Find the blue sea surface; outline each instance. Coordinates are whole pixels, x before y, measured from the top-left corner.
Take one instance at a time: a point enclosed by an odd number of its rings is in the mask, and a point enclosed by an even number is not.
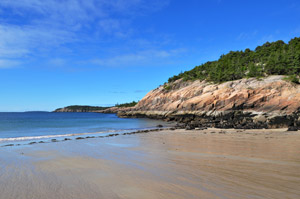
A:
[[[168,124],[157,120],[134,118],[119,118],[114,114],[90,113],[67,113],[45,112],[2,112],[0,115],[0,140],[13,140],[13,138],[41,137],[49,136],[73,134],[104,132],[115,132],[127,130],[132,130],[152,128],[159,124],[167,125]]]

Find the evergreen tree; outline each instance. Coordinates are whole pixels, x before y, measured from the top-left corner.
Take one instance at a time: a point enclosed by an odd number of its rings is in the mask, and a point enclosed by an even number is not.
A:
[[[290,40],[288,44],[285,43],[281,40],[274,42],[267,42],[261,46],[259,46],[253,51],[248,48],[243,51],[231,51],[227,54],[220,56],[219,60],[202,64],[189,71],[183,72],[168,79],[169,83],[177,80],[183,78],[184,81],[193,80],[197,79],[211,81],[217,83],[239,79],[246,77],[261,77],[271,75],[288,75],[294,77],[291,79],[297,79],[300,74],[300,38],[295,38]]]

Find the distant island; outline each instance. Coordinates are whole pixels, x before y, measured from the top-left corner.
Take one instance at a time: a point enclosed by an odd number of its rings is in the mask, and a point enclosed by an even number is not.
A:
[[[80,105],[73,105],[62,108],[59,108],[53,111],[54,112],[100,112],[110,108],[117,107],[117,108],[126,107],[132,107],[136,105],[138,103],[134,101],[127,103],[117,104],[114,106],[106,107],[98,106]]]
[[[46,113],[50,111],[48,111],[23,111],[26,113]]]
[[[104,110],[111,107],[92,106],[82,105],[70,105],[72,106],[68,106],[63,108],[59,108],[54,111],[55,112],[96,112],[102,110]]]

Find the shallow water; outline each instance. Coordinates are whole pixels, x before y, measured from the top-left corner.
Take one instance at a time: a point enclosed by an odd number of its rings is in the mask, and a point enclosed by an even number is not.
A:
[[[147,119],[125,118],[119,118],[114,114],[90,113],[65,113],[43,112],[25,112],[21,113],[0,113],[0,142],[15,141],[61,137],[65,137],[75,135],[98,132],[114,132],[128,130],[132,130],[150,128],[154,127],[159,124],[168,125],[168,124],[161,121]]]

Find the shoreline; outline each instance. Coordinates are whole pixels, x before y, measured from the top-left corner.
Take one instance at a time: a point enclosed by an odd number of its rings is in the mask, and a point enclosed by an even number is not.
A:
[[[240,133],[253,130],[258,131],[270,131],[293,132],[297,132],[297,130],[291,130],[288,128],[261,129],[245,129],[223,128],[197,127],[191,127],[187,125],[181,125],[177,123],[175,126],[167,127],[154,127],[136,130],[118,130],[103,132],[97,132],[85,133],[75,134],[53,135],[40,136],[32,137],[10,138],[4,138],[9,140],[0,141],[0,147],[7,147],[20,146],[40,144],[69,141],[74,140],[92,139],[99,138],[104,138],[125,135],[129,135],[145,133],[164,131],[168,131],[183,130],[200,132],[202,131],[206,133],[210,133],[209,131],[215,133],[215,131],[219,132],[220,134],[228,132],[232,132],[234,131]]]
[[[93,139],[100,138],[105,138],[124,135],[131,135],[145,133],[164,131],[168,131],[183,130],[200,132],[210,133],[214,133],[219,132],[219,134],[230,132],[235,132],[240,133],[253,130],[256,131],[271,131],[292,132],[298,132],[293,130],[292,131],[288,128],[261,129],[240,129],[220,128],[200,127],[196,127],[192,128],[186,125],[181,125],[177,123],[175,126],[167,127],[154,127],[136,130],[117,130],[106,132],[95,132],[87,133],[73,134],[55,135],[51,135],[31,137],[21,137],[19,141],[18,138],[6,138],[9,140],[0,141],[0,148],[5,147],[23,146],[30,145],[42,144],[68,141],[75,140]]]
[[[118,130],[103,132],[98,132],[84,133],[74,134],[54,135],[50,135],[31,137],[8,138],[2,138],[7,140],[2,141],[0,138],[0,147],[6,147],[19,146],[26,145],[41,144],[54,142],[58,142],[74,140],[78,140],[96,138],[101,138],[112,137],[120,135],[129,135],[141,133],[147,133],[155,131],[169,130],[173,129],[174,130],[176,129],[173,127],[162,127],[158,128],[152,127],[151,128],[147,128],[138,130]],[[18,144],[9,143],[12,142],[27,142],[28,140],[28,143],[23,144],[17,143]],[[58,139],[58,138],[62,138],[63,139]]]

